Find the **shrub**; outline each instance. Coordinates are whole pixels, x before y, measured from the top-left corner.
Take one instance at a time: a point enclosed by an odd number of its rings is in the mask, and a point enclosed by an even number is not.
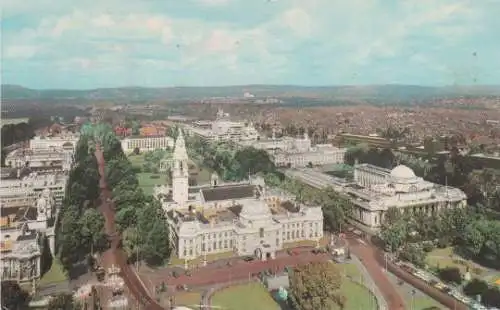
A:
[[[475,297],[477,295],[482,295],[488,288],[488,286],[486,282],[481,280],[475,279],[472,280],[466,284],[463,290],[466,295],[471,297]]]
[[[155,175],[151,175],[150,178],[151,179],[159,179],[160,177],[160,175],[159,175],[153,174]]]
[[[445,248],[449,246],[450,245],[450,241],[447,237],[443,237],[439,239],[437,245],[438,248]]]
[[[426,242],[424,243],[423,244],[423,249],[426,253],[430,252],[434,249],[434,245],[432,243]]]
[[[439,276],[443,281],[448,282],[459,284],[461,284],[462,280],[462,277],[460,271],[457,267],[445,267],[447,268],[440,269],[438,273]]]
[[[482,300],[483,304],[489,307],[494,307],[499,308],[500,306],[500,290],[496,288],[492,287],[489,287],[482,295]]]

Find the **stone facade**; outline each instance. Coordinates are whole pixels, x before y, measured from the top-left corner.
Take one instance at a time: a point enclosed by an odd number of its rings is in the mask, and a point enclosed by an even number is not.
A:
[[[230,251],[238,255],[253,255],[263,260],[275,257],[276,251],[282,249],[285,243],[307,240],[319,241],[323,236],[323,216],[321,207],[300,205],[288,194],[268,188],[262,178],[252,178],[247,182],[227,183],[220,183],[217,176],[213,175],[210,184],[190,188],[187,183],[188,173],[182,169],[187,159],[182,132],[175,143],[172,189],[167,186],[157,186],[154,191],[155,196],[160,199],[167,216],[171,241],[179,258],[190,260],[204,255]]]
[[[412,213],[423,212],[430,214],[434,214],[442,209],[447,208],[466,207],[467,196],[460,189],[432,183],[417,177],[411,169],[402,165],[398,166],[391,170],[367,164],[355,165],[354,172],[354,180],[348,180],[330,176],[319,171],[304,169],[289,170],[285,174],[289,177],[294,178],[316,188],[323,188],[330,187],[346,196],[352,204],[353,210],[352,219],[371,230],[378,230],[384,221],[385,212],[390,208],[397,208],[403,211]]]

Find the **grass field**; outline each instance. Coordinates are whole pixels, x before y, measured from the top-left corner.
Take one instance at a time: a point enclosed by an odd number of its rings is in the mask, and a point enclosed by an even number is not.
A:
[[[212,305],[215,306],[221,307],[228,310],[279,310],[280,308],[278,304],[273,299],[265,287],[258,283],[251,283],[246,285],[239,285],[227,288],[214,294],[212,298]]]
[[[191,308],[192,308],[196,305],[200,305],[199,304],[201,300],[201,294],[200,292],[196,292],[192,291],[194,292],[188,292],[182,293],[175,295],[175,303],[178,307],[180,305],[187,306]]]
[[[469,260],[463,259],[458,256],[453,254],[453,248],[451,247],[441,249],[435,249],[428,254],[426,258],[426,262],[429,267],[438,267],[442,268],[449,267],[455,267],[459,268],[462,273],[465,273],[468,266],[470,268],[471,276],[477,277],[481,277],[482,274],[486,272],[486,269],[474,262]]]
[[[128,155],[128,157],[127,157],[131,163],[133,167],[140,168],[141,168],[145,161],[144,160],[144,153],[138,155],[132,154]]]
[[[139,185],[143,190],[146,195],[152,195],[153,193],[153,189],[155,185],[160,184],[158,185],[166,184],[167,180],[166,179],[166,175],[160,173],[158,174],[141,172],[137,174]],[[151,178],[151,176],[159,176],[159,178]]]
[[[65,281],[68,279],[67,275],[59,261],[57,259],[53,259],[51,267],[42,277],[40,280],[39,285],[40,286],[57,283]]]
[[[373,310],[378,309],[376,299],[374,295],[365,287],[354,282],[344,278],[341,288],[341,293],[345,296],[347,300],[346,304],[345,309]]]

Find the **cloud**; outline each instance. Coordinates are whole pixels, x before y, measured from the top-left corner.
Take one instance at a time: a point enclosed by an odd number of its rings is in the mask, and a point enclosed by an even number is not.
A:
[[[14,45],[6,47],[3,57],[7,59],[27,59],[31,58],[36,55],[36,54],[39,49],[39,47],[32,45]]]
[[[218,6],[227,4],[232,0],[199,0],[197,1],[203,5],[214,6]]]
[[[106,74],[121,75],[128,84],[133,77],[126,77],[133,71],[136,76],[143,78],[149,74],[148,82],[156,80],[171,84],[210,81],[223,84],[244,81],[288,83],[342,83],[342,79],[356,73],[361,77],[391,72],[391,81],[399,77],[403,83],[409,77],[425,76],[423,69],[438,64],[453,67],[463,58],[456,53],[450,54],[450,50],[470,50],[473,39],[483,44],[472,47],[483,55],[493,55],[484,42],[491,42],[490,49],[499,48],[493,33],[500,25],[492,13],[499,4],[491,0],[482,2],[467,0],[410,0],[390,3],[380,0],[281,0],[270,3],[264,0],[252,1],[229,0],[143,1],[104,0],[99,2],[84,0],[77,3],[69,0],[38,0],[36,4],[19,1],[5,0],[3,34],[5,79],[30,79],[16,73],[33,64],[51,71],[53,76],[85,73],[94,77],[87,80],[101,83],[110,79],[120,84],[120,79]],[[404,62],[411,64],[412,75],[404,72]],[[49,79],[42,81],[26,80],[25,84],[50,83]],[[66,79],[57,77],[57,81],[79,83],[78,79]],[[200,76],[217,77],[204,79]]]

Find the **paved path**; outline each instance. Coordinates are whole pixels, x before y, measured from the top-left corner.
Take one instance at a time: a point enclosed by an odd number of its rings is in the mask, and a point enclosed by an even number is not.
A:
[[[120,273],[128,289],[135,299],[141,302],[146,310],[156,310],[163,309],[151,296],[140,279],[131,267],[127,263],[126,255],[120,247],[121,237],[117,232],[115,225],[115,221],[114,206],[112,202],[112,196],[105,178],[105,162],[103,152],[99,144],[97,144],[95,154],[98,164],[98,168],[100,176],[100,196],[101,204],[99,208],[103,215],[105,220],[105,232],[110,240],[111,246],[103,255],[103,265],[107,268],[113,264],[117,266],[121,269]]]
[[[164,282],[174,286],[180,285],[197,286],[204,286],[256,277],[261,272],[268,270],[275,272],[283,271],[285,267],[293,267],[299,265],[303,265],[312,262],[328,261],[332,258],[327,254],[316,254],[311,253],[309,248],[309,251],[304,251],[297,255],[277,257],[275,260],[245,262],[240,260],[236,262],[231,266],[226,265],[222,266],[207,268],[201,268],[197,270],[192,270],[192,276],[183,275],[176,278],[170,275],[171,271],[167,269],[158,270],[154,272],[142,273],[141,276],[149,280],[145,282],[151,281],[154,285],[158,285]]]
[[[389,308],[388,307],[386,300],[384,298],[382,293],[379,288],[375,283],[369,273],[365,266],[362,263],[355,255],[352,255],[351,258],[353,263],[356,264],[363,275],[363,285],[369,289],[375,296],[380,310],[384,310]]]
[[[404,300],[396,288],[390,281],[378,263],[375,254],[375,249],[364,241],[360,241],[356,235],[349,233],[346,234],[352,253],[358,257],[368,272],[371,278],[376,284],[387,304],[388,309],[393,310],[405,310],[405,305]]]

